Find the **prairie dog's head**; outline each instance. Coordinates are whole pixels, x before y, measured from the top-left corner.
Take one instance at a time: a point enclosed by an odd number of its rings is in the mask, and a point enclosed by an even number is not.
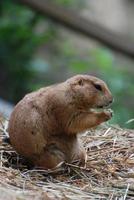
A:
[[[105,82],[93,76],[85,75],[77,75],[71,78],[66,81],[69,86],[69,87],[71,90],[73,101],[77,105],[82,108],[104,108],[108,106],[112,103],[113,99],[112,95]]]

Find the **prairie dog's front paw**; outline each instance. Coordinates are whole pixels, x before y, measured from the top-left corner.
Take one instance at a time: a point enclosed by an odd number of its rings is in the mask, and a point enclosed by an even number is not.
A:
[[[104,118],[105,121],[107,121],[111,119],[113,115],[113,111],[110,109],[106,109],[108,110],[104,110],[104,112],[102,114]]]

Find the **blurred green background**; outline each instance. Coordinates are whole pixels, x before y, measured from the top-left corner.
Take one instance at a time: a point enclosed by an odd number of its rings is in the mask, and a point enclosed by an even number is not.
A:
[[[113,94],[115,101],[112,107],[115,114],[110,123],[118,124],[123,127],[134,128],[134,122],[126,124],[127,121],[134,118],[134,76],[133,69],[134,61],[117,54],[104,47],[99,44],[89,40],[85,38],[62,27],[54,23],[47,18],[43,17],[31,10],[10,0],[5,0],[0,2],[0,78],[0,97],[9,101],[15,104],[27,93],[41,87],[61,81],[75,74],[81,73],[94,75],[106,81]],[[86,0],[55,0],[56,3],[75,10],[80,11],[86,7]]]

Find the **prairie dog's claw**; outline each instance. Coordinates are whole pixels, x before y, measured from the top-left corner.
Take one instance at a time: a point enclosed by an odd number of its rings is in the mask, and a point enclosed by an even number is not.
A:
[[[106,121],[107,120],[111,119],[113,115],[113,111],[110,109],[106,109],[108,110],[104,110],[104,113],[106,117]]]

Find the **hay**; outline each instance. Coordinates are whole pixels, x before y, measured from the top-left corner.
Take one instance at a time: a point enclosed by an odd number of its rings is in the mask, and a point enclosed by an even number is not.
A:
[[[2,142],[2,138],[8,133],[6,131],[7,123],[6,121],[1,123],[0,128],[0,200],[12,200],[16,199],[41,200],[53,200],[57,199],[68,200],[82,200],[97,199],[110,200],[117,199],[121,200],[134,199],[134,130],[121,129],[120,127],[116,126],[103,125],[98,129],[94,131],[89,131],[80,136],[87,151],[88,157],[87,163],[85,167],[80,167],[74,164],[62,163],[59,167],[54,170],[46,170],[31,168],[27,165],[26,161],[13,150],[11,146]]]

